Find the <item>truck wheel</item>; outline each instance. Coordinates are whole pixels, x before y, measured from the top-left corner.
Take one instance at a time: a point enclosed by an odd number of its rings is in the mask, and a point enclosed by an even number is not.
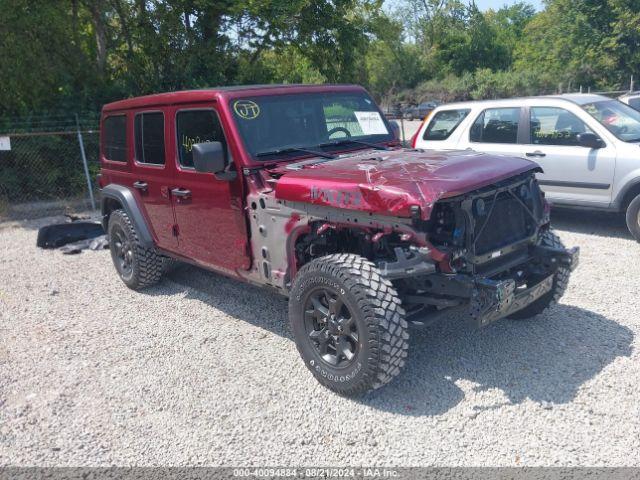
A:
[[[632,200],[627,209],[626,214],[626,222],[629,230],[632,235],[636,240],[640,242],[640,194]]]
[[[116,210],[110,214],[108,227],[109,243],[112,260],[121,279],[130,289],[139,290],[157,283],[162,276],[164,264],[163,257],[152,248],[146,248],[141,245],[132,222],[124,210]]]
[[[569,267],[561,265],[556,272],[554,277],[552,289],[547,293],[534,302],[522,309],[512,314],[507,318],[518,320],[522,320],[531,318],[543,312],[549,307],[557,302],[562,297],[566,290],[571,272]],[[542,245],[557,248],[565,248],[559,237],[549,229],[542,236],[539,243]]]
[[[289,298],[289,319],[297,347],[307,366],[321,384],[342,395],[357,395],[382,386],[397,376],[404,365],[407,354],[409,337],[403,309],[398,295],[390,282],[382,277],[375,265],[366,259],[352,254],[335,254],[316,259],[302,267],[295,279]]]

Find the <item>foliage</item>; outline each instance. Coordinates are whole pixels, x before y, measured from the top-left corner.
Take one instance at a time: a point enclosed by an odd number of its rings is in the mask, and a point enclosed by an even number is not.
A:
[[[396,0],[383,8],[383,0],[61,0],[40,3],[27,0],[0,0],[0,57],[4,60],[0,75],[0,117],[58,110],[91,111],[114,99],[161,91],[247,83],[288,83],[352,82],[364,84],[382,102],[496,97],[591,87],[597,89],[627,87],[630,74],[640,75],[640,0],[548,0],[540,13],[525,2],[481,12],[472,0]]]

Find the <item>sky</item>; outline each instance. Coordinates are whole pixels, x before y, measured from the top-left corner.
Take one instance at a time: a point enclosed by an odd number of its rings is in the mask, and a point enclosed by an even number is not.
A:
[[[518,0],[476,0],[476,4],[480,10],[484,11],[491,8],[495,10],[500,8],[505,5],[511,5],[518,2]],[[542,0],[524,0],[534,6],[538,11],[542,9]]]

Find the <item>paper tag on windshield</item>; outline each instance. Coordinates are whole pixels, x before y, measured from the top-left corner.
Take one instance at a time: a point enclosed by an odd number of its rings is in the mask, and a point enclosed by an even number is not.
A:
[[[371,135],[388,134],[388,131],[379,113],[374,111],[354,111],[355,115],[364,135]]]

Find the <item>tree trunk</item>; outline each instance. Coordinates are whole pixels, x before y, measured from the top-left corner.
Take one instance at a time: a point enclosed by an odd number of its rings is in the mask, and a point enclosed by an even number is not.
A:
[[[106,39],[106,29],[103,10],[102,12],[102,2],[98,0],[94,0],[90,2],[89,6],[96,44],[96,59],[98,71],[101,75],[104,73],[106,65],[107,50]]]

